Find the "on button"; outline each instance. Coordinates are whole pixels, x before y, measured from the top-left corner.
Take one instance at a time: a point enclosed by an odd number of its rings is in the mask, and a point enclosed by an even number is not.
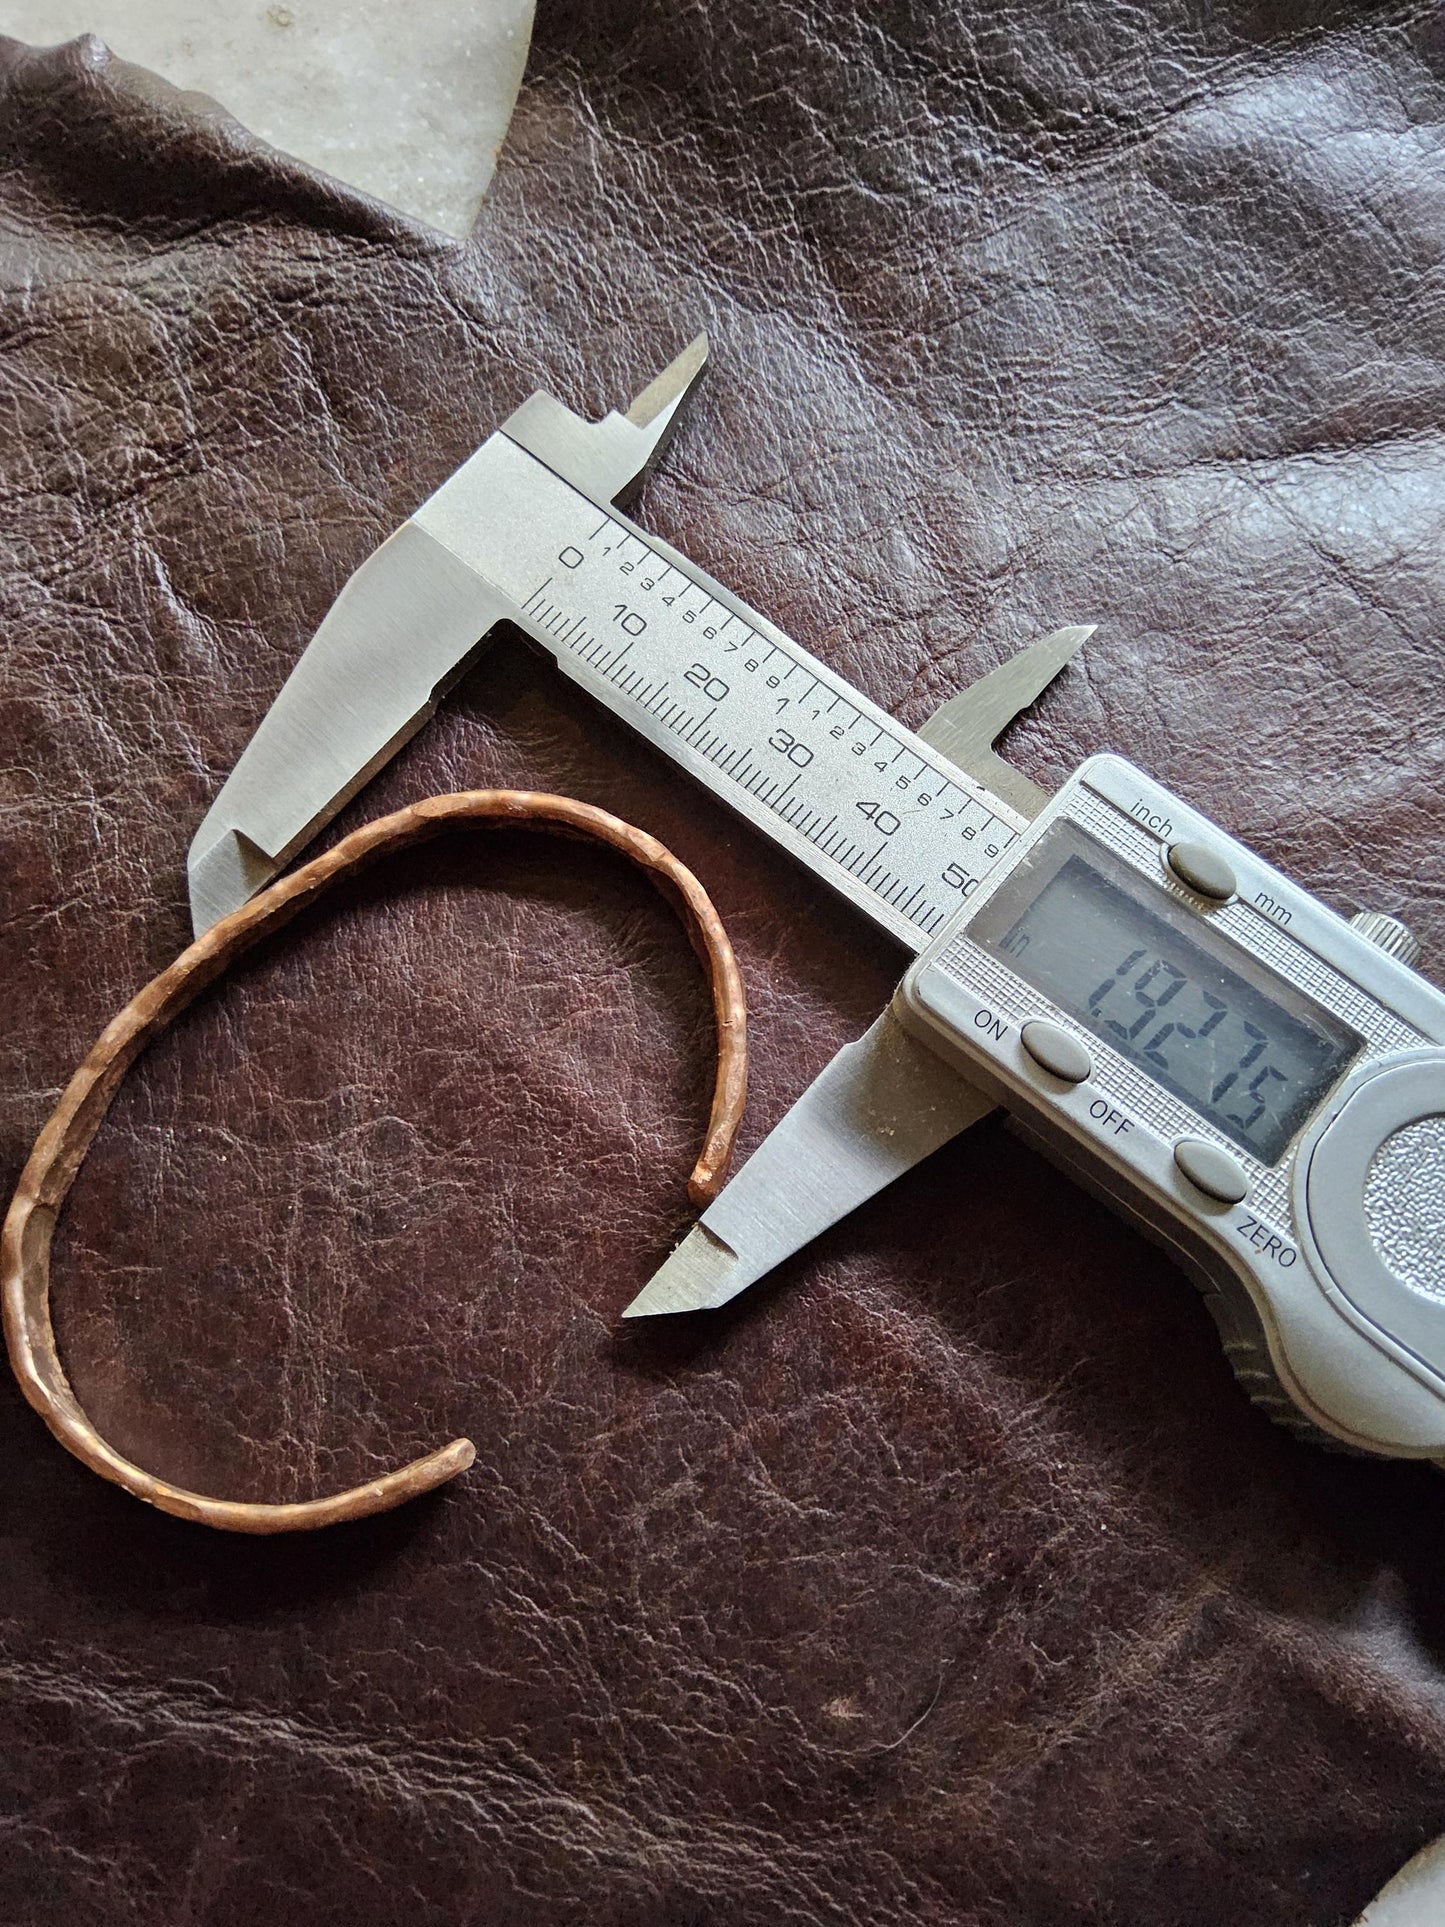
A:
[[[1064,1081],[1074,1085],[1091,1077],[1093,1067],[1090,1053],[1078,1039],[1060,1027],[1044,1020],[1035,1019],[1023,1025],[1020,1035],[1024,1049],[1042,1068]]]

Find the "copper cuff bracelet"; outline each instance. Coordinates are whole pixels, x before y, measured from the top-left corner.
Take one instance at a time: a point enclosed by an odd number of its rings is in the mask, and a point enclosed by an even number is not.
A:
[[[689,1182],[690,1197],[701,1208],[721,1187],[744,1105],[747,1068],[745,999],[739,971],[721,921],[695,876],[654,838],[598,809],[564,797],[523,791],[483,790],[433,797],[363,827],[215,924],[137,994],[109,1024],[72,1079],[32,1149],[5,1221],[0,1269],[5,1334],[10,1360],[25,1396],[64,1446],[95,1472],[165,1512],[214,1527],[256,1535],[305,1530],[383,1512],[444,1483],[473,1463],[475,1446],[463,1438],[372,1481],[329,1497],[282,1505],[223,1500],[178,1488],[126,1459],[99,1436],[76,1398],[58,1357],[49,1304],[49,1253],[56,1218],[125,1073],[144,1047],[237,959],[324,894],[333,883],[386,855],[470,822],[502,822],[600,841],[639,864],[680,911],[710,978],[719,1050],[707,1136]]]

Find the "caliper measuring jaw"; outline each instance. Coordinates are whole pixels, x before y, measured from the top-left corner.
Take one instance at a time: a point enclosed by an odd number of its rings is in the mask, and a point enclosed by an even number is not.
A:
[[[489,578],[484,557],[462,559],[435,526],[471,523],[482,537],[506,543],[509,490],[504,448],[523,449],[599,505],[628,498],[669,441],[708,358],[707,336],[701,334],[634,401],[627,411],[590,423],[545,393],[535,393],[350,577],[206,815],[190,845],[188,868],[193,925],[197,936],[269,882],[427,721],[499,621],[518,617],[515,597]]]
[[[997,1100],[968,1083],[951,1064],[906,1031],[890,1006],[860,1039],[839,1051],[732,1179],[623,1315],[625,1319],[719,1308],[780,1265],[954,1137],[998,1108]]]
[[[840,1050],[748,1160],[623,1315],[626,1319],[722,1307],[967,1128],[998,1110],[1000,1101],[972,1083],[901,1021],[896,999],[861,1038]],[[1037,816],[1051,798],[996,753],[994,745],[1005,729],[1034,702],[1093,632],[1093,624],[1062,628],[1019,653],[947,701],[919,730],[919,737],[990,788],[1027,822]]]
[[[1050,799],[993,752],[999,733],[1036,699],[1093,630],[1069,626],[1026,649],[947,702],[914,734],[680,554],[628,521],[616,508],[664,447],[708,359],[702,334],[620,414],[590,424],[546,394],[534,394],[349,579],[202,822],[188,858],[193,919],[198,934],[266,884],[426,721],[497,622],[511,621],[554,657],[556,665],[914,952],[922,951]],[[721,1303],[994,1106],[885,1014],[863,1039],[842,1052],[627,1315]]]

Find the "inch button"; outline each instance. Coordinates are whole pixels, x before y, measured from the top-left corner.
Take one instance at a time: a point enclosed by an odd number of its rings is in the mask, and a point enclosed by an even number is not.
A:
[[[1200,895],[1218,902],[1228,901],[1236,893],[1237,883],[1233,869],[1223,855],[1206,843],[1180,840],[1168,849],[1168,865],[1181,882]]]

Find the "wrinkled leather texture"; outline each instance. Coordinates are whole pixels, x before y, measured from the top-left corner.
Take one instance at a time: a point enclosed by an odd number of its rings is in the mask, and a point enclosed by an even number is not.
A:
[[[234,1541],[154,1515],[78,1467],[0,1385],[0,1915],[33,1924],[585,1923],[594,1927],[933,1926],[1321,1927],[1347,1921],[1445,1818],[1445,1490],[1427,1469],[1334,1459],[1273,1429],[1238,1392],[1201,1303],[1179,1270],[995,1125],[974,1131],[723,1317],[625,1330],[616,1319],[688,1221],[683,1184],[705,1117],[711,1051],[704,991],[669,911],[604,855],[515,837],[436,846],[376,874],[243,968],[141,1062],[103,1129],[56,1238],[61,1351],[102,1429],[165,1477],[235,1497],[333,1490],[464,1432],[479,1461],[435,1502],[305,1541]],[[909,722],[1047,627],[1094,618],[1100,631],[1008,749],[1047,783],[1102,746],[1134,757],[1335,905],[1403,911],[1445,974],[1441,576],[1445,515],[1445,38],[1434,6],[1028,0],[1004,7],[596,5],[547,5],[489,208],[461,250],[260,147],[218,114],[111,62],[97,44],[3,55],[3,1146],[6,1179],[107,1017],[186,942],[185,851],[196,823],[347,573],[534,387],[595,414],[628,398],[703,323],[718,365],[637,514]],[[696,868],[730,924],[754,1007],[751,1144],[891,991],[898,953],[515,641],[503,640],[335,829],[448,787],[517,783],[574,793],[644,825]]]

